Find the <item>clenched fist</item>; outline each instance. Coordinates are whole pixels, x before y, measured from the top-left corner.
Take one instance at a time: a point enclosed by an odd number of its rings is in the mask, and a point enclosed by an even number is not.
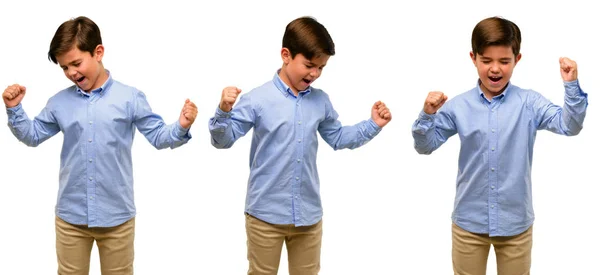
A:
[[[372,118],[375,123],[380,127],[384,127],[386,125],[391,121],[392,117],[390,110],[387,107],[384,102],[378,101],[373,105],[372,110]]]
[[[188,99],[186,99],[185,103],[182,109],[179,120],[181,126],[186,129],[189,129],[194,122],[196,118],[198,111],[196,106],[193,102]]]
[[[235,102],[241,91],[242,90],[236,87],[226,87],[222,92],[222,96],[221,101],[219,107],[222,111],[226,112],[230,112],[232,109]]]
[[[423,111],[428,114],[433,114],[437,112],[443,105],[447,100],[449,98],[441,92],[437,91],[434,91],[429,93],[425,101]]]
[[[559,60],[560,65],[560,69],[561,75],[564,81],[567,82],[577,80],[577,64],[576,62],[565,57],[561,57]]]
[[[7,108],[11,108],[17,106],[22,100],[25,95],[26,91],[25,87],[18,84],[13,84],[15,85],[8,86],[3,93],[2,96],[4,103]]]

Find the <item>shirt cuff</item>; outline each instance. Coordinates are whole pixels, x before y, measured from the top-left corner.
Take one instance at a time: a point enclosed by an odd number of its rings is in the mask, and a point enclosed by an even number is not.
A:
[[[577,80],[573,80],[575,81],[563,82],[565,88],[565,92],[568,97],[588,96],[587,95],[587,94],[581,90],[580,86],[579,85],[579,81]]]
[[[427,114],[422,109],[419,115],[419,120],[433,121],[435,118],[436,113],[432,114]]]
[[[231,111],[229,112],[225,112],[220,109],[220,107],[217,107],[215,115],[218,118],[230,118],[231,116]]]
[[[368,121],[367,126],[368,124],[367,129],[371,137],[375,136],[377,134],[381,131],[382,128],[377,125],[372,118],[369,118]]]
[[[19,103],[19,104],[15,106],[10,108],[6,108],[7,115],[11,116],[14,115],[18,115],[23,113],[23,109],[21,103]]]
[[[187,129],[183,128],[179,122],[179,120],[176,124],[175,133],[177,137],[183,138],[188,137],[188,138],[192,136],[189,135],[189,129]]]

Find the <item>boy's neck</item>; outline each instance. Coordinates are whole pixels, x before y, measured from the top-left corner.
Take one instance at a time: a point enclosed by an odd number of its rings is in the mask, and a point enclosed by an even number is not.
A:
[[[96,81],[96,84],[100,86],[97,87],[95,88],[91,88],[89,91],[85,91],[83,92],[90,93],[91,93],[91,91],[95,90],[101,87],[108,79],[109,75],[102,65],[100,69],[100,75],[99,73],[98,77]]]
[[[298,91],[291,85],[290,81],[284,72],[285,68],[285,63],[280,70],[278,74],[281,80],[288,86],[295,96],[297,96],[299,95],[299,91]]]

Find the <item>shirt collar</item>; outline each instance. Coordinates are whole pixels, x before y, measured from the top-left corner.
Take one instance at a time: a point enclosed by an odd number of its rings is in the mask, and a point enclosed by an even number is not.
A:
[[[505,100],[506,96],[507,96],[509,91],[512,87],[512,84],[509,82],[507,85],[507,86],[501,94],[493,97],[492,100],[496,99],[499,100]],[[479,79],[478,78],[476,87],[480,97],[484,100],[488,102],[491,102],[485,96],[481,88],[481,80]]]
[[[296,97],[290,87],[286,84],[283,81],[280,77],[279,74],[281,70],[279,68],[273,78],[273,81],[275,85],[282,94],[286,97],[291,96]],[[310,86],[305,90],[301,91],[300,90],[298,94],[304,96],[309,94],[312,90],[312,86]]]
[[[105,70],[108,75],[108,77],[107,79],[102,86],[94,90],[90,91],[90,93],[88,93],[80,89],[80,87],[76,86],[77,88],[77,92],[83,95],[88,96],[89,96],[93,94],[103,95],[105,91],[109,89],[113,82],[113,80],[109,70]]]

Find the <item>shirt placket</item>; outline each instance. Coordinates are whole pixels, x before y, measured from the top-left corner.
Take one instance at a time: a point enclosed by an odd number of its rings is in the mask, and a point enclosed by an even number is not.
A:
[[[303,151],[304,124],[302,120],[302,94],[299,94],[295,101],[295,113],[294,118],[295,134],[295,138],[297,141],[295,150],[294,167],[294,179],[292,185],[292,198],[293,218],[294,224],[299,224],[301,219],[300,202],[300,194],[302,179],[302,157],[304,153]]]
[[[95,103],[97,100],[97,94],[93,94],[88,98],[87,107],[87,114],[86,129],[85,133],[87,138],[86,155],[87,162],[86,162],[87,194],[86,200],[87,202],[88,225],[96,225],[97,221],[97,216],[96,207],[97,209],[96,187],[95,158],[96,154],[95,149],[95,145],[96,141],[94,140],[95,136]]]
[[[498,98],[494,98],[489,106],[488,118],[489,126],[489,144],[488,148],[489,164],[489,180],[488,185],[489,191],[488,202],[489,224],[489,231],[490,235],[496,235],[498,228],[498,185],[497,187],[498,179],[498,155],[497,151],[498,141],[498,116],[497,112],[500,100]]]

